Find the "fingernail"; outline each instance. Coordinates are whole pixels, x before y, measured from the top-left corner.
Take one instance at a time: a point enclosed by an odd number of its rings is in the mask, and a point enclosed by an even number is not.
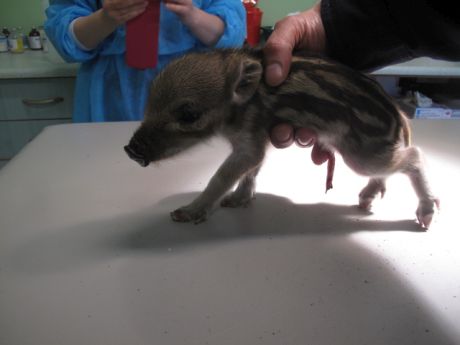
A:
[[[314,141],[314,139],[306,139],[297,137],[296,136],[295,141],[297,145],[297,146],[304,147],[309,147],[313,145]]]
[[[296,129],[295,136],[295,141],[298,146],[303,147],[309,147],[313,145],[315,141],[316,137],[316,133],[308,128],[303,128]]]
[[[294,135],[292,126],[291,126],[287,124],[279,124],[272,129],[271,134],[271,140],[273,145],[277,148],[284,148],[290,146],[294,141]]]
[[[312,146],[314,142],[313,139],[307,140],[303,140],[299,138],[295,138],[295,142],[297,145],[298,146],[304,148],[310,147]]]
[[[283,76],[282,67],[280,63],[278,62],[273,62],[268,65],[265,72],[266,74],[266,80],[269,85],[275,86],[279,85],[282,81]]]

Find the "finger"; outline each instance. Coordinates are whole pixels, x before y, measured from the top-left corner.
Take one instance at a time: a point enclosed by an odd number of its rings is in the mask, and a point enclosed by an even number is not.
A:
[[[167,2],[166,4],[165,2],[165,7],[169,10],[177,14],[181,13],[182,12],[187,8],[182,4],[180,4],[172,2]]]
[[[276,86],[282,83],[286,78],[289,71],[292,57],[292,53],[297,44],[297,39],[300,29],[295,16],[293,17],[287,17],[277,23],[273,32],[270,36],[264,48],[265,64],[265,79],[268,84],[272,86]]]
[[[139,4],[147,1],[143,0],[108,0],[104,1],[103,6],[105,9],[116,10],[125,9],[133,5]]]
[[[303,147],[309,147],[313,145],[316,139],[316,133],[312,130],[308,128],[300,128],[295,131],[295,141],[298,146]]]
[[[138,4],[122,10],[112,12],[111,16],[117,20],[120,24],[128,21],[138,16],[144,12],[145,11],[148,4],[147,2],[139,4]]]
[[[265,80],[269,86],[277,86],[284,82],[288,74],[290,67],[292,55],[289,49],[288,49],[283,45],[277,45],[273,43],[264,49],[266,56],[269,56],[271,58],[266,62],[265,73]]]
[[[294,130],[292,126],[288,124],[284,123],[277,125],[273,127],[270,133],[270,138],[272,143],[274,147],[279,148],[285,148],[291,145],[294,141]]]
[[[173,4],[182,5],[189,4],[189,1],[185,0],[163,0],[165,4]]]
[[[282,39],[283,35],[275,30],[270,36],[264,48],[265,66],[265,81],[271,86],[278,86],[285,80],[288,74],[290,67],[292,56],[293,46],[288,42]]]
[[[145,12],[145,8],[141,8],[139,9],[133,10],[126,14],[125,15],[122,19],[123,22],[126,22],[137,17],[143,13]]]

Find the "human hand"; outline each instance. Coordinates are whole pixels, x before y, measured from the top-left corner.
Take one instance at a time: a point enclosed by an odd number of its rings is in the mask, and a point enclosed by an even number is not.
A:
[[[148,1],[144,0],[105,0],[103,3],[103,12],[106,17],[116,24],[120,25],[136,17],[144,12],[148,5]]]
[[[287,17],[276,23],[275,29],[269,38],[264,48],[265,64],[265,79],[268,84],[272,86],[280,85],[286,78],[289,72],[293,51],[298,50],[303,50],[320,53],[325,51],[326,43],[326,37],[324,28],[320,14],[320,3],[318,3],[312,8],[297,15]],[[271,140],[273,145],[278,148],[284,148],[289,146],[294,142],[303,147],[307,147],[313,145],[316,135],[310,130],[306,128],[302,128],[295,130],[290,125],[282,123],[274,127],[271,132]],[[320,149],[315,145],[312,155],[313,160],[317,160],[318,156],[324,157],[326,153]]]
[[[297,145],[301,147],[309,147],[313,146],[313,148],[311,156],[312,160],[315,164],[319,165],[327,161],[330,152],[321,146],[316,143],[317,135],[313,130],[306,128],[299,128],[295,131],[292,126],[284,123],[282,123],[272,128],[271,138],[273,145],[278,148],[285,148],[296,142]],[[273,136],[277,138],[277,140],[273,140]]]
[[[264,48],[265,64],[265,79],[268,84],[272,86],[276,86],[280,84],[285,80],[290,68],[293,50],[302,50],[319,53],[324,52],[326,47],[326,36],[320,13],[320,3],[318,3],[310,9],[295,15],[286,17],[275,24],[275,28],[273,32],[270,36]]]
[[[209,13],[195,6],[192,0],[162,0],[165,4],[166,8],[176,14],[181,21],[200,42],[207,46],[211,47],[216,44],[224,32],[225,28],[225,23],[219,16]]]
[[[191,13],[192,14],[195,7],[193,4],[192,0],[163,0],[165,4],[166,8],[174,13],[183,21],[188,17],[191,17]]]

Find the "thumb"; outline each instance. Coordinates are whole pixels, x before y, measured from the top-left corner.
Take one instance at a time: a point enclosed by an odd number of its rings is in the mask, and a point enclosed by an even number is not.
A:
[[[292,54],[290,47],[286,47],[285,45],[271,44],[267,43],[264,49],[265,63],[265,79],[267,83],[271,86],[277,86],[281,84],[286,78],[289,72],[291,62]]]
[[[268,39],[264,48],[265,68],[265,81],[272,86],[276,86],[282,83],[286,78],[289,72],[292,56],[292,52],[296,44],[295,39],[297,35],[293,34],[296,28],[289,19],[289,16],[276,24],[275,29]]]

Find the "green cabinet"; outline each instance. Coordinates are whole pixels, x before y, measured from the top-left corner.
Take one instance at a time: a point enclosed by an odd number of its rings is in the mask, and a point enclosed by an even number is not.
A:
[[[75,77],[54,77],[50,78],[22,78],[0,79],[0,168],[4,165],[16,154],[45,127],[51,125],[71,122],[72,116],[73,100]]]

